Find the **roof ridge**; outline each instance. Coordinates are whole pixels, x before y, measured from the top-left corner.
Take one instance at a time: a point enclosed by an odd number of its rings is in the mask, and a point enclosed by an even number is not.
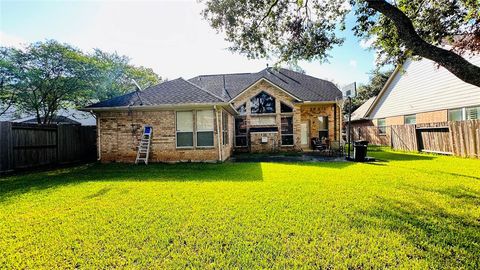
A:
[[[226,73],[210,74],[201,74],[191,78],[191,79],[199,77],[205,77],[216,76],[233,75],[245,75],[252,74],[254,73],[245,72],[243,72],[238,73]]]
[[[209,91],[204,89],[196,84],[193,83],[188,80],[186,80],[181,77],[179,79],[183,80],[184,81],[201,90],[222,101],[225,102],[225,99],[222,98],[214,94]]]

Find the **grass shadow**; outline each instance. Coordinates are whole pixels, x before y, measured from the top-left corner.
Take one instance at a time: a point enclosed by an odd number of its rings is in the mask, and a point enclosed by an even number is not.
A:
[[[84,182],[109,181],[146,181],[169,182],[187,182],[191,181],[204,182],[227,181],[263,181],[263,173],[260,163],[240,163],[236,164],[230,163],[217,164],[195,163],[165,164],[152,164],[146,165],[120,164],[91,164],[70,168],[61,169],[52,171],[21,174],[0,178],[0,201],[9,197],[25,193],[34,190],[39,190],[80,183]],[[105,190],[100,193],[92,195],[94,197],[103,195],[109,191]]]
[[[352,218],[352,226],[362,230],[367,230],[371,228],[385,228],[400,235],[417,248],[415,254],[406,254],[409,256],[428,261],[431,269],[447,268],[479,269],[480,265],[480,230],[480,217],[476,219],[462,214],[454,214],[437,205],[432,201],[417,196],[416,199],[402,200],[383,197],[377,197],[376,207],[363,210]],[[480,201],[479,197],[469,193],[464,197],[467,191],[457,190],[446,190],[444,194],[454,197],[466,198],[478,205]]]
[[[410,161],[429,160],[433,160],[437,158],[437,157],[430,155],[426,154],[401,152],[399,151],[386,150],[382,148],[374,148],[372,151],[369,147],[367,154],[368,156],[372,156],[376,158],[377,161],[385,162],[394,161]]]

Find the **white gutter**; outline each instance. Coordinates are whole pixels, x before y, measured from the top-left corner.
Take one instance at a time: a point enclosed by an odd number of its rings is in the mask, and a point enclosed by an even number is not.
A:
[[[84,111],[114,111],[134,109],[146,110],[165,109],[191,108],[193,107],[204,108],[214,106],[229,106],[230,103],[226,102],[224,103],[194,103],[174,104],[154,105],[132,106],[128,106],[106,107],[83,108],[78,109]]]
[[[216,104],[214,107],[216,120],[217,132],[217,143],[219,162],[223,161],[222,156],[222,152],[221,145],[222,145],[220,141],[220,128],[219,123],[218,110]]]
[[[101,138],[100,121],[98,114],[96,117],[97,131],[97,154],[98,156],[97,161],[101,161]]]

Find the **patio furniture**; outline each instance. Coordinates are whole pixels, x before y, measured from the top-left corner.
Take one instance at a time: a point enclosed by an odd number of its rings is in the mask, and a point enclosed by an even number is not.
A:
[[[313,137],[311,140],[311,147],[313,151],[322,151],[324,148],[320,140],[318,139],[320,138]]]

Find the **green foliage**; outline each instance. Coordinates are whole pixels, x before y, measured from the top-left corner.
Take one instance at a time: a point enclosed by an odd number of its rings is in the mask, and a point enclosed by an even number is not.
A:
[[[137,67],[129,64],[129,57],[119,55],[116,53],[109,53],[96,49],[92,55],[90,56],[95,68],[94,81],[93,79],[95,89],[94,96],[96,100],[103,100],[107,99],[130,92],[136,87],[132,80],[134,80],[144,89],[150,86],[157,84],[161,81],[161,77],[154,73],[152,69],[143,67],[144,66]]]
[[[295,61],[303,59],[310,60],[315,59],[324,61],[328,58],[328,51],[334,46],[342,44],[343,40],[339,37],[340,30],[345,29],[345,16],[351,10],[356,15],[357,23],[353,29],[355,34],[364,39],[372,39],[372,48],[378,50],[379,64],[397,63],[402,61],[409,53],[404,41],[399,38],[393,22],[383,15],[367,7],[368,0],[319,0],[301,1],[279,0],[209,0],[203,13],[204,17],[208,20],[213,28],[226,33],[226,40],[232,43],[231,49],[253,58],[275,56],[281,61]],[[448,39],[452,40],[455,36],[472,34],[476,36],[480,52],[480,2],[473,0],[452,1],[448,0],[401,0],[390,3],[395,7],[404,12],[412,22],[419,35],[426,41],[432,44],[437,45]]]
[[[436,45],[440,45],[449,42],[454,46],[458,45],[457,50],[461,52],[465,44],[455,44],[454,38],[464,35],[472,35],[480,36],[480,2],[475,0],[462,0],[458,1],[444,0],[401,0],[391,3],[396,7],[402,11],[411,20],[416,31],[422,39],[431,44]],[[391,64],[395,64],[403,61],[406,57],[410,56],[409,48],[405,46],[405,42],[399,38],[394,23],[382,14],[377,14],[368,9],[364,1],[357,1],[355,12],[357,16],[357,24],[353,29],[359,37],[372,40],[372,48],[376,50],[378,59],[380,65]],[[480,51],[480,48],[475,49]]]
[[[0,73],[1,77],[0,86],[0,113],[10,106],[14,106],[16,111],[36,115],[38,123],[49,123],[59,109],[85,106],[93,101],[116,96],[136,88],[130,79],[136,79],[140,85],[147,86],[160,82],[160,77],[151,70],[143,67],[136,67],[130,64],[127,57],[95,50],[94,54],[87,54],[74,47],[52,40],[34,43],[23,49],[0,47]]]
[[[41,173],[21,174],[0,179],[0,268],[11,269],[68,268],[103,269],[107,268],[168,269],[188,268],[205,269],[309,268],[318,269],[478,269],[480,265],[480,238],[478,206],[480,202],[480,160],[394,152],[376,148],[371,154],[383,161],[372,163],[248,163],[152,165],[140,166],[116,164],[84,166]]]

